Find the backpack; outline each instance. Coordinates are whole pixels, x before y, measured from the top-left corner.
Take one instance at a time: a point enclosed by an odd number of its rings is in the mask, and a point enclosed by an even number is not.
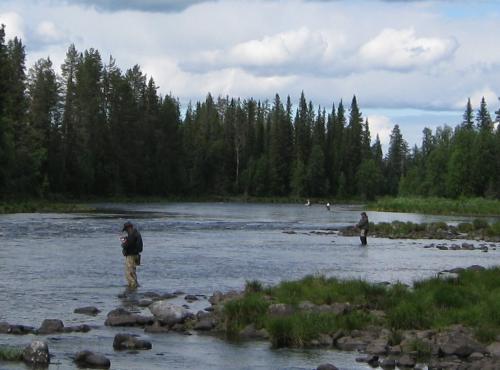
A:
[[[138,253],[142,253],[143,249],[143,244],[142,237],[140,233],[137,233],[137,249]]]

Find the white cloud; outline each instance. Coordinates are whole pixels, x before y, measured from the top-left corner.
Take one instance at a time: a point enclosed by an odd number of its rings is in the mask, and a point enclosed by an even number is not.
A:
[[[0,24],[4,24],[6,27],[6,38],[11,39],[16,36],[24,40],[24,23],[22,17],[16,12],[6,12],[4,13],[0,13]]]
[[[54,23],[49,21],[44,21],[39,23],[35,31],[36,36],[44,43],[51,43],[58,42],[64,39],[64,36],[60,30],[58,30]]]
[[[484,88],[476,90],[469,96],[470,98],[473,109],[479,108],[482,98],[484,97],[490,111],[490,113],[497,109],[498,102],[498,94],[494,92],[491,88],[486,86]],[[455,105],[457,109],[465,109],[467,102],[467,96],[466,98],[459,100]]]
[[[373,140],[378,133],[381,144],[384,148],[388,146],[390,139],[390,135],[392,131],[394,125],[389,117],[382,115],[369,115],[367,116],[369,122],[370,132]]]
[[[375,37],[362,46],[359,51],[359,55],[363,64],[370,67],[375,67],[398,70],[406,70],[430,65],[451,58],[458,46],[457,41],[451,38],[429,37],[431,38],[417,37],[413,28],[405,29],[398,29],[386,28]]]
[[[262,74],[300,74],[316,72],[317,68],[323,69],[335,59],[336,53],[345,40],[343,34],[339,33],[333,34],[304,27],[294,30],[290,30],[238,43],[224,50],[215,50],[203,51],[184,64],[189,69],[199,70],[201,68],[207,68],[217,69],[230,67],[235,68],[244,68]]]

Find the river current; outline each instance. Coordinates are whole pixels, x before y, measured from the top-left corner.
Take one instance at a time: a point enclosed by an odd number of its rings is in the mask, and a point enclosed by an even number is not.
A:
[[[138,226],[144,241],[142,264],[138,269],[140,291],[169,292],[180,290],[191,294],[210,295],[215,291],[241,290],[247,280],[258,280],[265,284],[299,278],[309,274],[366,279],[374,282],[407,282],[433,276],[441,270],[475,264],[486,266],[498,264],[500,251],[446,251],[422,248],[433,241],[368,238],[368,248],[360,247],[358,238],[315,232],[356,224],[361,210],[355,206],[334,205],[330,212],[323,206],[220,203],[169,203],[165,204],[95,204],[97,212],[72,214],[0,214],[0,321],[38,327],[45,318],[59,318],[68,326],[86,323],[93,327],[90,333],[40,336],[48,342],[53,358],[49,370],[74,368],[71,358],[76,352],[86,349],[104,353],[111,361],[113,369],[311,369],[322,363],[330,362],[342,369],[367,369],[366,365],[354,362],[357,354],[331,350],[272,350],[267,342],[228,342],[210,335],[146,334],[141,329],[111,328],[103,326],[106,313],[122,304],[119,296],[125,290],[124,263],[119,240],[123,223],[128,219]],[[370,221],[377,222],[396,220],[418,222],[444,221],[455,224],[472,218],[381,212],[368,212]],[[152,342],[153,350],[139,353],[114,352],[112,347],[113,337],[118,332],[135,333]],[[28,344],[35,336],[0,335],[0,344]],[[94,305],[102,311],[96,318],[72,313],[76,307]],[[25,369],[25,365],[0,362],[0,369]],[[210,304],[205,301],[197,303],[202,308]]]

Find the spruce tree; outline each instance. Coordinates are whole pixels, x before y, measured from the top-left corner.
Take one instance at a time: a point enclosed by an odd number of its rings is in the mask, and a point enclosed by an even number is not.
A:
[[[465,111],[463,115],[463,117],[462,126],[468,129],[473,129],[474,123],[474,114],[471,103],[470,98],[468,98],[468,99]]]

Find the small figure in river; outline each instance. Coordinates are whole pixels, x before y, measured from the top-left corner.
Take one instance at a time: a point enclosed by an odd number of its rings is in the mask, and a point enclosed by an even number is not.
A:
[[[327,210],[330,211],[331,206],[329,202],[327,202],[326,205],[325,204]]]
[[[136,289],[139,285],[137,279],[136,268],[140,263],[140,254],[143,249],[142,237],[140,233],[131,222],[127,221],[123,226],[122,231],[127,233],[127,235],[120,238],[122,248],[122,252],[125,257],[125,275],[129,289]]]
[[[305,204],[305,206],[311,206],[311,203],[309,199],[308,198]]]
[[[362,212],[360,221],[356,224],[356,227],[360,229],[360,236],[361,244],[364,246],[368,245],[367,244],[367,236],[369,229],[369,221],[366,212]]]

